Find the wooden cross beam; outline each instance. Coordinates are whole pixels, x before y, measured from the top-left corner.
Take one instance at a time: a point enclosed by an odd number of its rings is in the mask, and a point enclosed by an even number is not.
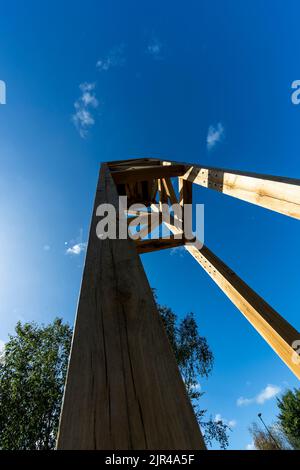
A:
[[[185,240],[183,238],[181,239],[177,239],[173,237],[175,236],[171,236],[167,238],[150,239],[142,240],[136,240],[136,242],[137,250],[138,254],[142,254],[169,248],[174,248],[182,246],[185,244]]]
[[[131,167],[127,169],[121,170],[116,169],[112,173],[113,178],[116,184],[125,183],[136,182],[137,180],[142,181],[150,180],[155,179],[167,177],[173,177],[178,176],[184,174],[185,166],[181,164],[173,164],[168,166],[156,165],[143,166],[141,167],[137,166]]]
[[[191,245],[185,245],[186,249],[196,260],[232,302],[285,363],[296,376],[300,380],[300,362],[295,359],[295,351],[292,346],[295,341],[300,340],[300,333],[294,328],[277,312],[254,291],[224,263],[205,246],[200,250]]]
[[[263,299],[240,278],[222,261],[204,245],[200,251],[194,245],[186,245],[187,250],[215,282],[232,302],[285,363],[296,376],[300,380],[300,361],[295,360],[295,351],[293,347],[294,342],[298,340],[300,345],[300,333],[294,328],[277,312]]]
[[[300,220],[300,179],[273,176],[233,170],[215,168],[206,166],[189,164],[185,166],[185,172],[182,176],[183,179],[190,182],[222,193],[265,208]],[[164,162],[168,167],[169,162]]]

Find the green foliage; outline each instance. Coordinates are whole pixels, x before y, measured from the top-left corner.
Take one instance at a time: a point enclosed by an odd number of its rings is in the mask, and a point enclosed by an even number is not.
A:
[[[203,393],[200,386],[199,381],[201,377],[208,377],[212,370],[214,359],[206,339],[199,334],[198,327],[194,317],[193,313],[188,313],[179,323],[175,313],[169,308],[157,304],[158,310],[160,314],[168,337],[177,361],[182,376],[185,383],[188,395],[194,408],[195,413],[203,433],[204,438],[207,445],[211,445],[214,440],[218,442],[221,448],[224,449],[228,446],[228,433],[229,427],[221,421],[217,422],[210,417],[207,421],[205,418],[206,410],[202,410],[199,406],[199,400]]]
[[[56,318],[52,324],[45,326],[38,326],[34,323],[16,324],[15,335],[11,336],[5,347],[0,363],[0,448],[13,450],[20,449],[24,450],[35,449],[54,449],[57,430],[72,334],[71,327],[63,324],[61,319]]]
[[[34,323],[16,324],[15,334],[11,336],[0,359],[0,449],[22,450],[37,449],[53,449],[55,444],[72,335],[72,329],[67,325],[63,324],[61,319],[55,319],[53,323],[46,326],[39,326]],[[228,426],[221,422],[216,422],[211,418],[205,420],[206,410],[199,409],[199,399],[202,395],[199,383],[200,378],[209,376],[213,367],[213,355],[205,338],[199,335],[198,327],[193,314],[188,314],[179,323],[176,315],[168,307],[157,306],[177,361],[190,398],[207,444],[211,444],[214,439],[220,444],[221,448],[226,448],[228,444]]]
[[[277,399],[277,403],[280,413],[278,416],[279,422],[283,430],[292,446],[296,449],[300,449],[300,389],[295,389],[293,390],[288,390],[282,397]]]
[[[278,421],[267,429],[263,428],[256,423],[253,423],[249,430],[253,438],[253,441],[256,449],[261,450],[283,450],[300,449],[300,389],[295,389],[286,391],[281,398],[277,398],[277,403],[280,413],[278,416]]]

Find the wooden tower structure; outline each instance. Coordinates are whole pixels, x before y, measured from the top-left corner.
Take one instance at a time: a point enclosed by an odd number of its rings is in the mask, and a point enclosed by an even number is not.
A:
[[[293,372],[300,379],[300,359],[295,350],[296,343],[300,349],[300,333],[259,296],[206,246],[199,249],[194,245],[187,244],[184,237],[175,237],[183,231],[172,220],[167,225],[173,237],[149,239],[148,213],[136,211],[126,214],[127,222],[133,225],[135,216],[145,217],[145,227],[140,230],[140,239],[99,239],[95,231],[98,223],[97,208],[102,204],[112,204],[119,214],[119,196],[127,196],[128,204],[141,203],[160,212],[161,204],[191,204],[193,183],[300,220],[300,180],[213,168],[205,166],[148,158],[135,159],[109,162],[101,165],[95,200],[85,264],[79,300],[57,443],[57,449],[183,449],[204,449],[205,445],[159,315],[139,254],[184,245],[187,250]],[[171,181],[176,177],[179,183],[179,201]]]

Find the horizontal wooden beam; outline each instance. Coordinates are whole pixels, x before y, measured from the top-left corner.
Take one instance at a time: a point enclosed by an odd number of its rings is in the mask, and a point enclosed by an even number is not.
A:
[[[169,177],[173,177],[183,175],[185,171],[185,166],[181,164],[179,165],[176,164],[167,166],[159,165],[152,165],[141,167],[134,167],[121,171],[117,170],[111,173],[116,184],[134,182],[138,180],[142,181],[155,179]]]
[[[300,220],[300,179],[281,177],[231,170],[215,168],[204,166],[193,165],[186,167],[186,171],[182,178],[190,182],[222,193],[242,200],[280,213]]]
[[[239,199],[300,220],[300,179],[261,174],[244,171],[210,167],[206,165],[197,165],[190,163],[149,159],[133,159],[125,163],[134,165],[132,168],[118,172],[117,166],[115,167],[114,176],[116,182],[125,182],[135,181],[139,179],[166,178],[174,176],[180,176],[187,181]],[[169,170],[165,173],[160,171],[161,166],[174,169]],[[156,167],[155,174],[148,172],[148,167]],[[139,168],[142,173],[139,174],[137,165],[147,165]],[[129,179],[126,178],[126,170],[131,173]],[[185,169],[181,174],[182,167]],[[176,172],[176,167],[180,169]],[[168,171],[172,172],[167,175]]]
[[[182,239],[175,239],[173,235],[169,238],[163,238],[144,240],[137,240],[136,243],[137,250],[138,254],[142,254],[159,250],[179,247],[184,245],[185,241]]]
[[[134,158],[119,160],[114,160],[106,163],[111,170],[114,167],[121,165],[133,165],[131,164],[140,165],[145,163],[152,164],[153,164],[157,162],[161,164],[162,160],[155,158],[146,157],[144,158]]]
[[[137,168],[142,168],[150,166],[161,166],[161,162],[159,161],[143,161],[141,162],[132,162],[114,165],[111,165],[110,169],[111,167],[112,172],[119,171],[121,171],[133,169],[139,167]]]

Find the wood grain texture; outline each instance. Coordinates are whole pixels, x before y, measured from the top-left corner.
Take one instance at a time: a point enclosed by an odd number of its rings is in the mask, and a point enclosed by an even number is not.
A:
[[[173,237],[175,236],[171,236],[168,238],[151,239],[143,240],[137,240],[136,243],[137,251],[140,255],[141,254],[147,253],[164,249],[175,248],[184,245],[185,241],[184,239],[177,239]]]
[[[103,164],[97,189],[75,326],[58,436],[57,449],[204,449],[204,442],[190,403],[173,354],[156,307],[150,287],[134,244],[133,240],[99,240],[96,235],[96,210],[99,204],[108,202],[118,206],[117,193],[107,166]]]
[[[179,198],[179,202],[181,206],[184,206],[184,204],[192,204],[192,200],[193,184],[189,180],[179,177],[178,180]]]
[[[258,332],[273,349],[299,380],[300,378],[300,361],[295,359],[295,351],[292,346],[294,341],[300,341],[300,333],[292,326],[262,298],[253,290],[233,271],[204,245],[200,250],[192,244],[186,244],[185,248],[196,260],[220,288],[240,311]],[[169,230],[175,235],[183,232],[171,224],[166,224]]]
[[[277,312],[262,298],[255,292],[222,261],[205,246],[200,251],[194,245],[186,245],[186,249],[192,255],[208,274],[246,318],[298,378],[300,380],[300,361],[294,363],[295,352],[292,346],[293,342],[300,339],[300,333],[294,328]]]
[[[171,205],[176,204],[177,204],[177,199],[174,188],[172,182],[170,178],[163,178],[162,181],[166,193],[168,198],[170,201]]]
[[[300,180],[296,179],[257,174],[238,171],[199,166],[186,166],[186,173],[181,177],[190,182],[222,193],[242,200],[280,213],[300,220]]]
[[[123,183],[127,183],[134,182],[138,180],[143,181],[166,177],[171,177],[176,176],[183,175],[185,170],[185,166],[181,164],[175,164],[167,166],[153,165],[145,166],[141,167],[137,166],[122,170],[116,169],[112,174],[114,180],[116,184]]]

